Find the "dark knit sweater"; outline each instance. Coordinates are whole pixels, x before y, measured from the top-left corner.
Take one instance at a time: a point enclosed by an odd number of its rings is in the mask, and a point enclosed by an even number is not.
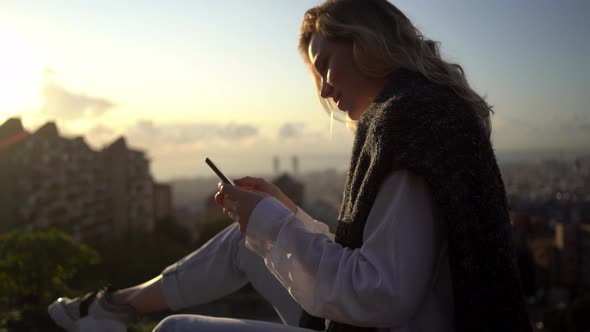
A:
[[[449,259],[453,288],[456,331],[464,332],[483,331],[531,331],[516,263],[504,186],[489,138],[472,107],[449,88],[432,83],[419,73],[403,69],[397,71],[359,121],[336,234],[336,242],[345,247],[361,248],[365,223],[381,185],[387,176],[398,170],[409,170],[422,177],[427,183],[448,230]],[[304,312],[301,319],[302,327],[324,330],[324,319],[315,318]],[[331,322],[328,331],[370,331],[375,329]]]

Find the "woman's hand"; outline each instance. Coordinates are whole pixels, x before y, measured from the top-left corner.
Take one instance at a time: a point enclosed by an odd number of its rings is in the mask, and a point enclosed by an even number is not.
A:
[[[218,187],[219,191],[215,194],[215,202],[219,205],[223,207],[223,213],[233,220],[239,223],[241,233],[245,234],[247,230],[247,226],[251,215],[254,209],[259,202],[270,195],[263,192],[252,190],[243,189],[229,184],[219,183]]]
[[[235,179],[234,182],[237,186],[241,188],[254,190],[266,193],[276,198],[277,199],[294,213],[296,213],[297,209],[296,204],[279,189],[279,188],[272,184],[261,178],[248,177],[244,177],[239,179]]]

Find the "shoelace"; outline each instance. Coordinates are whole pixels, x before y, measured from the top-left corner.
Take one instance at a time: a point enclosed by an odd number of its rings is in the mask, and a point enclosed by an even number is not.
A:
[[[96,297],[99,292],[103,292],[106,296],[108,295],[112,288],[110,284],[108,284],[91,293],[86,294],[81,300],[79,307],[80,315],[81,318],[87,316],[90,306]]]
[[[86,294],[81,300],[79,307],[80,314],[80,318],[84,317],[88,315],[88,311],[91,304],[100,290],[90,293]]]

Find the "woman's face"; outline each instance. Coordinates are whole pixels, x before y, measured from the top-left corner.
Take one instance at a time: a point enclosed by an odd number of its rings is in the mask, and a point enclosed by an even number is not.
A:
[[[353,53],[352,42],[333,41],[324,38],[319,34],[316,33],[312,35],[308,49],[308,54],[310,61],[314,68],[320,76],[320,94],[322,98],[332,98],[340,110],[347,112],[349,117],[353,120],[358,120],[379,93],[385,82],[385,78],[378,78],[370,77],[360,72],[353,59]]]

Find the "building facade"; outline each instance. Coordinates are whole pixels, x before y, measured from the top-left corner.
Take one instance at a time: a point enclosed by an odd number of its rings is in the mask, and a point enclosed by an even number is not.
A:
[[[0,182],[0,232],[16,229],[41,229],[56,228],[72,235],[78,240],[111,236],[118,237],[134,231],[152,231],[154,227],[156,205],[163,206],[154,196],[154,182],[149,169],[149,161],[142,150],[129,149],[123,137],[99,151],[92,150],[82,137],[68,138],[60,136],[57,126],[51,121],[31,134],[24,130],[19,119],[10,119],[0,127]],[[172,201],[170,191],[167,200]]]

